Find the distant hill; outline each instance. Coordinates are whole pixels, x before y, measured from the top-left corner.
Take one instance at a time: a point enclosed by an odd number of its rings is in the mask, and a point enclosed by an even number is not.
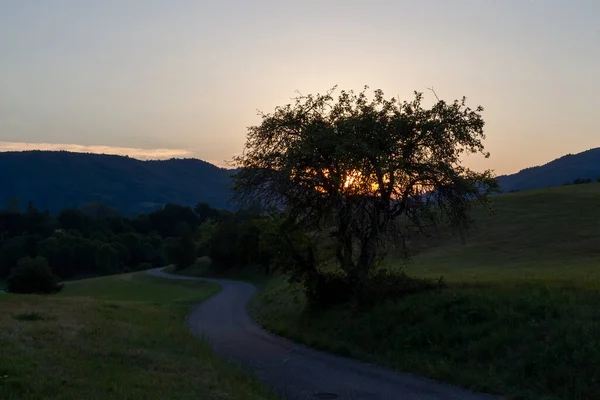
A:
[[[577,179],[590,179],[595,182],[600,176],[600,148],[595,148],[576,154],[569,154],[554,160],[541,166],[532,167],[524,169],[515,174],[498,176],[498,180],[503,192],[536,189],[558,186],[568,183],[572,183]]]
[[[214,208],[233,209],[234,205],[230,203],[231,174],[235,171],[218,167],[199,159],[180,159],[144,161],[122,156],[58,151],[24,151],[20,152],[0,152],[0,208],[4,208],[10,198],[18,198],[22,208],[30,201],[40,210],[48,209],[55,213],[67,207],[78,208],[88,203],[96,202],[108,205],[127,215],[133,215],[154,210],[168,203],[193,206],[200,202],[206,202]],[[569,154],[543,165],[524,169],[515,174],[498,176],[498,180],[503,192],[537,189],[572,183],[576,179],[590,179],[595,182],[600,176],[600,147],[575,154]]]
[[[192,206],[200,202],[207,202],[214,208],[231,209],[230,198],[230,187],[232,170],[224,169],[201,160],[193,159],[175,159],[159,161],[143,161],[124,156],[77,153],[62,151],[26,151],[22,152],[0,152],[0,207],[4,208],[6,200],[17,197],[24,208],[30,200],[39,209],[57,212],[67,207],[79,207],[90,202],[99,202],[113,207],[127,216],[151,211],[169,203]]]

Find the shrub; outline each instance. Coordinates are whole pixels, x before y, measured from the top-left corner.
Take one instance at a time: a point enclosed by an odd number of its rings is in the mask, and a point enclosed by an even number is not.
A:
[[[143,262],[138,265],[137,270],[139,271],[152,269],[153,268],[153,264],[149,262]]]
[[[45,294],[58,292],[63,287],[57,281],[50,268],[46,259],[42,257],[26,257],[19,260],[18,264],[11,272],[7,280],[7,288],[9,292],[18,293],[32,293]]]
[[[351,299],[351,292],[349,289],[350,285],[346,277],[339,273],[320,273],[316,274],[311,274],[308,278],[303,281],[303,284],[309,310],[313,312],[318,310],[327,308],[347,302]]]
[[[371,307],[379,303],[426,291],[442,289],[447,286],[442,276],[438,280],[412,277],[402,272],[391,271],[382,269],[370,275],[361,285],[353,285],[346,276],[340,273],[322,273],[314,274],[304,281],[304,290],[307,301],[308,311],[312,312],[357,300],[360,307]]]
[[[421,292],[446,288],[448,286],[442,276],[438,280],[432,279],[412,277],[401,271],[392,271],[384,269],[380,269],[369,277],[365,286],[364,295],[364,304],[371,305],[385,301],[398,299],[408,295],[415,294]]]

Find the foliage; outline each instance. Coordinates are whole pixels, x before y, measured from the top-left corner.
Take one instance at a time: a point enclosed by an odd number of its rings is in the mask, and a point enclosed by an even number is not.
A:
[[[482,107],[472,109],[466,106],[465,98],[450,103],[440,100],[429,109],[422,107],[423,94],[416,93],[413,102],[401,102],[393,98],[387,101],[382,91],[376,90],[371,101],[363,91],[358,94],[342,91],[336,100],[331,94],[299,97],[294,104],[276,108],[272,114],[264,114],[260,125],[249,128],[245,153],[236,160],[241,169],[236,176],[235,197],[241,204],[260,203],[263,208],[285,208],[288,219],[282,234],[291,234],[298,230],[317,234],[312,243],[322,240],[317,236],[327,232],[335,243],[334,257],[338,267],[347,278],[348,288],[357,299],[367,298],[365,283],[385,254],[390,243],[401,246],[410,238],[444,222],[448,222],[462,231],[468,227],[470,209],[478,202],[487,204],[488,195],[498,189],[490,170],[479,174],[461,165],[464,154],[484,153]],[[308,294],[312,293],[323,263],[312,244],[303,243],[304,248],[290,250],[296,267],[307,286]],[[290,247],[297,246],[296,241],[289,239]]]
[[[7,288],[9,292],[18,293],[34,293],[43,294],[54,293],[60,290],[61,288],[51,270],[46,259],[42,257],[26,257],[19,260],[18,265],[11,272],[7,280]]]
[[[216,220],[220,218],[223,213],[218,210],[216,210],[210,207],[209,203],[199,203],[194,207],[194,211],[198,218],[200,223],[203,223],[210,220]]]
[[[165,255],[168,262],[174,264],[177,271],[188,267],[194,263],[197,257],[196,247],[196,243],[191,231],[186,230],[177,238],[170,238],[165,244]]]
[[[55,216],[46,212],[39,212],[30,201],[26,212],[19,212],[16,205],[12,204],[10,209],[0,211],[0,279],[6,278],[21,258],[41,256],[46,259],[53,273],[62,279],[66,279],[131,271],[164,266],[167,260],[163,255],[167,253],[163,247],[163,242],[173,235],[180,238],[183,232],[187,232],[186,242],[178,242],[178,253],[179,263],[190,263],[194,260],[200,217],[189,207],[169,205],[148,215],[144,214],[132,219],[116,214],[114,209],[98,203],[89,204],[81,209],[65,209]],[[216,219],[221,218],[223,211],[202,207],[205,213]]]
[[[40,254],[47,258],[54,273],[62,278],[66,278],[74,276],[81,273],[87,273],[96,270],[96,253],[101,243],[76,235],[75,231],[70,234],[65,234],[57,236],[52,236],[39,242]]]
[[[590,183],[593,181],[589,178],[585,179],[586,178],[578,178],[573,181],[573,184],[585,184]]]
[[[199,227],[198,232],[198,251],[199,255],[208,255],[211,250],[211,246],[213,242],[215,233],[219,229],[220,223],[214,220],[208,219],[203,222]]]
[[[87,225],[91,222],[89,217],[81,211],[77,209],[66,209],[61,211],[58,215],[57,219],[62,229],[69,230],[75,230],[83,233],[87,231]]]
[[[117,251],[114,247],[109,244],[104,244],[96,251],[96,264],[101,271],[106,274],[114,274],[120,270],[120,266],[119,255]]]
[[[168,204],[162,209],[152,212],[148,217],[153,227],[164,237],[178,237],[183,231],[196,229],[200,225],[200,221],[198,217],[191,208],[172,204]]]
[[[247,210],[222,216],[218,222],[209,220],[202,224],[200,231],[200,255],[210,257],[215,268],[223,270],[233,268],[243,268],[249,266],[261,266],[266,273],[273,262],[273,248],[271,247],[274,243],[270,235],[272,224],[272,218],[251,213]]]

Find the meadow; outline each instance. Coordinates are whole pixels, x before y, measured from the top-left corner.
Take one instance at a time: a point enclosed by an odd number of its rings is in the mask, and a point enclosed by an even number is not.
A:
[[[225,362],[214,355],[206,342],[190,334],[184,322],[192,304],[202,301],[219,290],[218,286],[202,282],[173,281],[150,276],[144,273],[130,273],[67,283],[60,294],[48,296],[4,294],[0,296],[0,398],[5,399],[199,399],[275,399],[272,394],[238,368]]]
[[[253,317],[267,329],[317,348],[389,366],[401,371],[416,373],[479,391],[505,395],[513,399],[596,399],[600,389],[600,184],[586,184],[507,194],[493,197],[494,215],[478,210],[474,214],[475,227],[465,240],[451,230],[442,230],[433,238],[412,243],[419,251],[407,265],[394,258],[389,259],[390,268],[403,269],[412,276],[436,278],[443,276],[448,283],[447,289],[417,294],[380,304],[367,311],[361,311],[350,304],[312,315],[304,312],[305,299],[301,288],[290,283],[282,276],[274,277],[263,286],[249,307]]]

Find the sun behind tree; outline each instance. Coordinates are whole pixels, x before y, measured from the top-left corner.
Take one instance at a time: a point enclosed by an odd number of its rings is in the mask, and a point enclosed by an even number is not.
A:
[[[328,232],[334,238],[336,263],[347,279],[347,289],[359,300],[364,294],[365,284],[384,256],[390,244],[404,246],[407,238],[445,221],[460,229],[468,227],[468,211],[478,202],[487,204],[488,195],[498,188],[490,170],[479,173],[462,166],[462,159],[465,154],[481,152],[485,157],[482,108],[472,109],[466,106],[466,98],[449,103],[439,100],[430,110],[422,107],[423,94],[415,92],[415,99],[407,103],[385,98],[382,90],[375,90],[373,99],[367,98],[366,89],[361,92],[341,91],[337,98],[333,97],[334,89],[324,94],[301,96],[292,104],[276,108],[272,114],[262,114],[262,124],[249,128],[244,154],[235,159],[240,169],[236,177],[235,198],[242,203],[261,202],[262,206],[285,210],[287,232]],[[294,249],[295,240],[288,240],[298,272],[306,287],[312,290],[323,273],[312,248],[306,247]]]

